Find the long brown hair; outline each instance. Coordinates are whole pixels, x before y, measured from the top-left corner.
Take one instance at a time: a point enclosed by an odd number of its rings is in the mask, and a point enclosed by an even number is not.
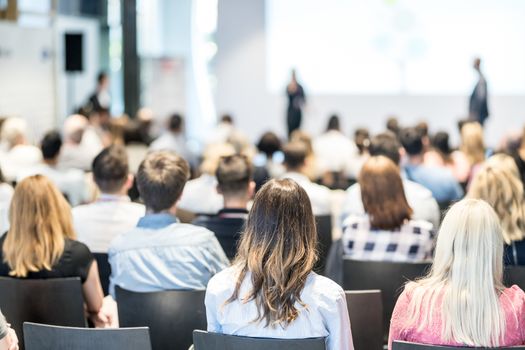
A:
[[[26,277],[29,272],[36,272],[43,269],[51,270],[53,266],[63,254],[65,243],[65,238],[74,238],[74,232],[72,223],[71,212],[69,205],[61,193],[45,176],[35,175],[25,179],[16,186],[9,212],[10,227],[3,245],[3,254],[4,260],[9,266],[11,270],[9,275],[19,277]]]
[[[401,227],[405,221],[411,218],[413,212],[407,202],[399,169],[391,160],[383,156],[375,156],[368,159],[362,167],[358,180],[361,190],[361,195],[364,208],[369,217],[371,226],[373,229],[393,230]]]
[[[242,302],[255,301],[258,311],[258,316],[254,322],[265,321],[265,326],[286,326],[300,316],[295,303],[305,306],[300,297],[308,276],[311,272],[317,257],[316,252],[317,236],[315,222],[309,198],[303,188],[294,181],[289,179],[272,180],[265,184],[257,194],[247,220],[234,264],[241,269],[233,293],[226,303],[239,299],[239,290],[244,279],[250,272],[253,289],[246,295],[240,297]]]

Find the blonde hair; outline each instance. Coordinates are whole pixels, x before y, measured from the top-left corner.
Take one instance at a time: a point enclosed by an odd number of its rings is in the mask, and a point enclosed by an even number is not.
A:
[[[35,272],[43,270],[50,270],[63,254],[65,243],[65,238],[74,238],[74,234],[70,209],[69,205],[63,196],[49,179],[41,175],[35,175],[25,179],[16,186],[9,212],[10,227],[3,245],[4,262],[8,264],[11,270],[8,275],[18,277],[26,277],[29,272]]]
[[[465,154],[471,165],[474,165],[483,162],[485,158],[485,147],[483,139],[483,131],[482,127],[479,123],[475,122],[471,122],[464,125],[461,130],[461,145],[460,150]]]
[[[17,117],[10,117],[4,121],[1,130],[0,136],[3,141],[7,143],[8,147],[11,148],[15,146],[20,143],[23,143],[25,140],[27,132],[27,123],[24,119]]]
[[[486,202],[476,199],[465,199],[453,205],[445,217],[438,235],[435,256],[431,270],[427,276],[419,280],[407,284],[406,289],[412,295],[407,311],[409,315],[405,328],[416,326],[421,331],[430,326],[437,308],[440,308],[442,324],[441,334],[445,342],[452,341],[469,346],[497,347],[505,334],[505,318],[498,298],[504,289],[502,282],[503,268],[503,242],[498,218],[495,212]]]
[[[467,196],[470,198],[477,198],[485,200],[492,206],[499,218],[502,228],[502,233],[505,243],[509,244],[514,241],[522,240],[525,236],[525,200],[523,186],[520,179],[518,170],[512,158],[505,155],[498,155],[490,158],[481,168],[476,174],[472,181]]]
[[[228,143],[216,143],[208,145],[204,151],[203,155],[203,159],[202,163],[200,167],[201,172],[206,174],[213,175],[215,174],[221,158],[234,155],[236,152],[234,146]]]

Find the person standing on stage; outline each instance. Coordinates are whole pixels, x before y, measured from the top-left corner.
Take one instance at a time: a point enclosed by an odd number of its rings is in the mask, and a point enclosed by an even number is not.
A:
[[[479,76],[478,81],[470,97],[469,108],[469,119],[479,122],[483,126],[485,121],[489,115],[487,99],[488,95],[487,90],[487,83],[483,74],[480,69],[481,61],[480,57],[474,59],[473,67],[477,72]]]
[[[288,107],[287,112],[287,116],[288,136],[290,136],[293,131],[300,128],[301,123],[302,119],[302,108],[305,103],[305,96],[303,88],[298,82],[296,78],[296,74],[295,70],[292,70],[291,80],[287,87]]]
[[[108,75],[104,72],[100,72],[97,77],[97,84],[96,91],[90,96],[89,101],[91,105],[91,110],[97,112],[104,110],[110,109],[111,101],[111,97],[109,93],[109,79]]]

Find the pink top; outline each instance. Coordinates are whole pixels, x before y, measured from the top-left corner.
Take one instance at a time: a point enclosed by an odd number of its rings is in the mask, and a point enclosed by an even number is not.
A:
[[[401,329],[409,316],[406,311],[410,300],[410,292],[404,291],[400,296],[395,306],[391,320],[388,347],[391,350],[393,341],[397,340],[436,345],[459,346],[463,345],[452,341],[448,342],[444,341],[441,336],[441,329],[442,323],[441,318],[440,309],[436,308],[434,312],[434,319],[432,319],[428,328],[421,331],[417,330],[417,324],[405,330]],[[506,321],[506,329],[502,340],[500,346],[512,346],[525,344],[525,293],[518,286],[514,285],[504,290],[500,297],[500,302],[503,309]]]

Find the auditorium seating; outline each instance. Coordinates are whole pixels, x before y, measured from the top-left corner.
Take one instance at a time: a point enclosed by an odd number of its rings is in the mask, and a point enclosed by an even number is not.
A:
[[[97,262],[99,276],[103,292],[105,296],[109,294],[109,279],[111,275],[111,267],[108,260],[108,254],[104,253],[93,253],[94,257]]]
[[[23,324],[26,350],[113,350],[117,349],[136,350],[151,350],[149,332],[147,327],[111,329],[97,329],[66,327],[47,325],[27,322]]]
[[[121,327],[149,327],[153,350],[169,349],[174,350],[187,350],[192,343],[192,332],[196,329],[206,329],[206,315],[204,301],[205,291],[165,291],[146,293],[139,293],[129,291],[116,286],[116,300],[118,304],[119,323]]]
[[[325,338],[294,339],[281,339],[259,338],[246,337],[221,334],[208,332],[199,330],[195,330],[193,334],[194,350],[244,350],[248,349],[253,350],[325,350]]]
[[[50,279],[41,279],[29,280],[10,278],[0,278],[0,309],[17,334],[20,342],[20,350],[24,349],[23,322],[32,322],[63,326],[82,327],[86,326],[81,285],[79,278]]]
[[[315,271],[320,274],[324,274],[324,272],[328,256],[332,243],[332,219],[330,215],[324,215],[320,216],[315,216],[316,222],[318,241],[318,260],[316,264]]]
[[[383,350],[383,334],[382,330],[383,324],[383,310],[380,290],[364,290],[362,291],[346,291],[346,300],[351,324],[353,343],[355,349],[378,350]]]
[[[474,348],[464,347],[440,346],[413,343],[401,341],[395,341],[393,344],[392,350],[453,350],[470,349]],[[482,348],[488,350],[525,350],[525,346],[520,346],[516,347],[511,347],[489,348]]]

